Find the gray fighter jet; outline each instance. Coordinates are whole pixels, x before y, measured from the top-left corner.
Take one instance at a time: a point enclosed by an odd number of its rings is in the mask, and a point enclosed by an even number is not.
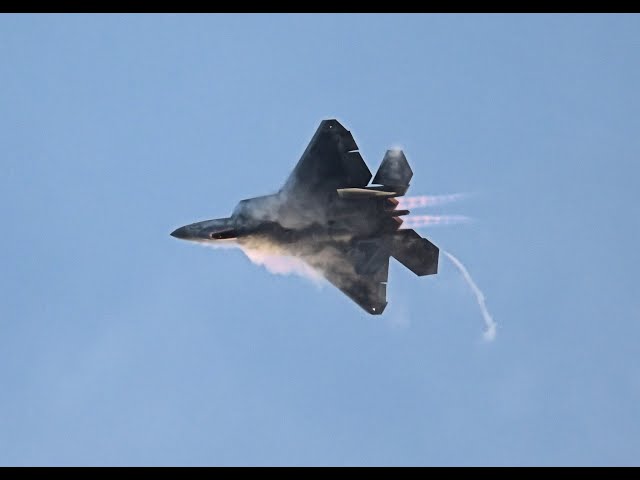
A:
[[[278,193],[240,201],[230,217],[198,222],[178,228],[170,234],[179,239],[202,242],[234,242],[244,249],[297,257],[324,277],[370,314],[381,314],[387,305],[386,294],[389,260],[391,255],[418,276],[437,274],[439,248],[411,229],[401,229],[402,217],[410,212],[396,209],[399,202],[394,198],[406,194],[413,173],[402,150],[388,150],[370,186],[371,173],[359,152],[353,137],[336,119],[329,119],[322,122],[290,176]]]

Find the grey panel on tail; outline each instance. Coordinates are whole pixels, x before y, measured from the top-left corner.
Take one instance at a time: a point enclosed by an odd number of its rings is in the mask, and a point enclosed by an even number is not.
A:
[[[439,248],[428,240],[422,237],[412,229],[399,230],[393,234],[391,246],[391,255],[406,267],[417,275],[420,276],[436,274],[438,269]]]

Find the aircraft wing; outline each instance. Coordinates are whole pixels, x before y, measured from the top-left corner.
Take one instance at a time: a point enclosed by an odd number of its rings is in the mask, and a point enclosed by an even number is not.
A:
[[[282,189],[291,194],[316,195],[322,195],[328,192],[334,192],[340,188],[346,188],[365,187],[370,181],[372,174],[358,151],[358,147],[350,132],[335,119],[322,121],[312,139]]]
[[[317,253],[303,259],[322,274],[326,279],[345,294],[367,312],[374,315],[381,314],[387,305],[386,294],[386,284],[388,277],[389,251],[378,242],[361,242],[355,246],[347,248],[335,246],[327,246]]]

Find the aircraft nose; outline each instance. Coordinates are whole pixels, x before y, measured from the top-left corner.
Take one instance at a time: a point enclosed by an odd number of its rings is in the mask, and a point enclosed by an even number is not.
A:
[[[170,235],[176,238],[181,239],[186,239],[190,237],[190,236],[186,227],[181,227],[171,232],[171,234]]]

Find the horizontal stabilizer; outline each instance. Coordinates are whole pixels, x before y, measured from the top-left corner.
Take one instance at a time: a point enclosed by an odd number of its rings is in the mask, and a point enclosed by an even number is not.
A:
[[[422,237],[412,229],[397,230],[393,235],[391,246],[391,255],[397,260],[414,273],[419,276],[437,274],[439,253],[439,248],[426,239]]]

